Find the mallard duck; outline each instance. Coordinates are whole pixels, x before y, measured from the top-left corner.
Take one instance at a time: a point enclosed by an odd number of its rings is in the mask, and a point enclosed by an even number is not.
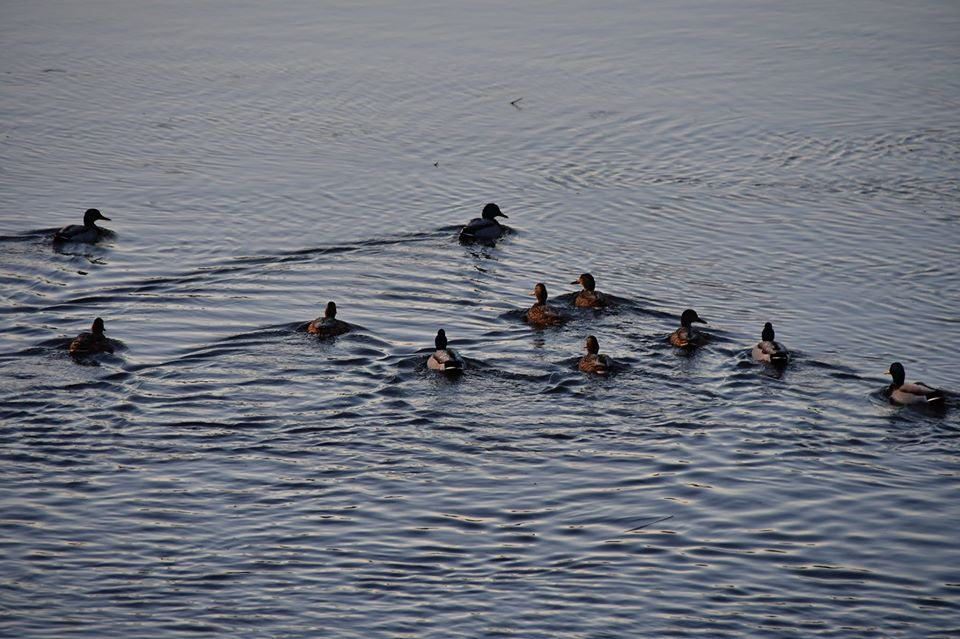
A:
[[[439,329],[435,339],[435,350],[429,357],[427,361],[428,369],[447,372],[461,372],[464,368],[464,360],[456,351],[447,347],[448,341],[444,329]]]
[[[570,284],[581,284],[582,290],[578,292],[574,300],[574,304],[579,307],[600,308],[611,305],[611,301],[608,296],[601,292],[596,290],[596,283],[594,277],[589,273],[583,273],[574,281]]]
[[[686,309],[682,314],[680,319],[681,327],[670,334],[669,339],[671,344],[677,347],[692,347],[704,344],[706,341],[706,336],[692,327],[692,323],[707,323],[692,309]]]
[[[85,212],[83,225],[69,225],[62,228],[55,233],[54,238],[54,242],[73,242],[94,243],[98,241],[110,231],[98,226],[94,223],[98,220],[105,220],[110,221],[110,218],[103,216],[99,210],[91,208]]]
[[[315,320],[309,324],[307,329],[309,333],[317,335],[321,337],[331,337],[343,334],[350,330],[350,325],[340,320],[336,319],[337,309],[335,302],[329,301],[325,309],[324,316]]]
[[[505,227],[500,224],[496,218],[501,217],[508,218],[508,216],[502,213],[497,204],[493,203],[489,203],[485,205],[480,218],[474,218],[461,229],[459,236],[459,241],[464,243],[477,242],[492,242],[501,236]]]
[[[556,325],[564,323],[567,318],[557,310],[546,303],[547,297],[547,289],[543,283],[537,283],[533,291],[536,302],[526,313],[525,318],[528,323],[537,326],[545,326]]]
[[[113,353],[114,349],[108,338],[104,335],[105,329],[104,323],[102,319],[98,317],[94,321],[89,332],[84,332],[79,335],[70,343],[68,351],[71,355],[78,356],[90,355],[104,352]]]
[[[616,367],[615,361],[609,356],[599,354],[599,346],[597,338],[591,335],[586,338],[586,345],[587,355],[581,358],[578,365],[579,370],[585,372],[603,375],[613,371]]]
[[[905,384],[905,370],[902,364],[894,361],[886,372],[892,376],[892,383],[886,391],[892,402],[905,405],[910,404],[943,402],[945,398],[943,391],[931,387],[919,382]]]
[[[753,358],[758,361],[775,365],[784,365],[788,362],[789,354],[786,348],[781,344],[775,340],[775,333],[771,323],[767,322],[764,326],[761,336],[761,341],[755,345],[752,351]]]

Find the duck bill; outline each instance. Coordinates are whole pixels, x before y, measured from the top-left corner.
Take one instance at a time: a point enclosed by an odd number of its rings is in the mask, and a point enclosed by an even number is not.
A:
[[[111,218],[106,217],[101,214],[101,215],[96,219],[101,220],[111,221]]]
[[[701,323],[705,324],[709,323],[707,321],[699,317],[693,320],[692,321],[692,322],[697,323]]]
[[[507,215],[501,212],[500,212],[494,217],[498,217],[497,216],[509,219]]]

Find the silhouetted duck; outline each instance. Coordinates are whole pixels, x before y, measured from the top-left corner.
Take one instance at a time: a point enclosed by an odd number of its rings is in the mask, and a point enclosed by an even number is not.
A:
[[[485,205],[480,218],[474,218],[461,229],[459,237],[459,241],[464,243],[477,242],[491,242],[497,239],[502,235],[504,227],[495,218],[500,217],[509,218],[502,212],[496,203],[489,203]]]
[[[537,326],[546,326],[562,324],[568,318],[546,303],[547,297],[547,289],[543,283],[536,283],[533,293],[536,299],[536,303],[527,311],[525,318],[528,323]]]
[[[594,277],[589,273],[583,273],[574,281],[570,284],[581,284],[582,290],[578,292],[574,300],[574,304],[579,307],[600,308],[612,305],[612,303],[608,296],[601,292],[596,290],[596,283]]]
[[[325,309],[324,316],[315,320],[309,324],[307,329],[309,333],[317,335],[321,337],[331,337],[343,334],[350,330],[350,325],[340,320],[336,319],[337,309],[335,302],[329,301]]]
[[[74,356],[82,356],[105,352],[109,353],[113,353],[114,349],[110,341],[104,334],[105,329],[103,320],[98,317],[94,321],[89,332],[83,332],[74,339],[69,346],[69,353]]]
[[[428,369],[447,372],[459,372],[463,370],[464,366],[464,361],[460,355],[454,350],[447,347],[448,342],[444,329],[439,329],[435,339],[435,346],[436,350],[430,355],[427,361]]]
[[[707,341],[705,335],[693,328],[692,323],[707,323],[705,320],[701,319],[693,309],[686,309],[682,314],[680,319],[681,327],[671,333],[669,339],[671,344],[677,347],[692,347],[704,344]]]
[[[905,405],[910,404],[944,402],[944,391],[935,389],[920,382],[905,384],[905,370],[902,364],[894,361],[886,372],[892,376],[892,383],[888,388],[887,393],[892,402]]]
[[[613,371],[616,367],[615,361],[609,356],[599,354],[599,346],[597,338],[591,335],[586,338],[586,345],[587,355],[581,358],[578,367],[580,371],[602,375]]]
[[[775,340],[775,333],[771,323],[766,322],[762,331],[761,340],[753,349],[752,354],[753,358],[758,361],[775,365],[784,365],[788,362],[789,354],[786,348],[781,344]]]
[[[54,238],[54,242],[73,242],[94,243],[100,240],[106,234],[110,232],[106,229],[99,227],[94,223],[98,220],[105,220],[110,221],[110,218],[103,216],[99,210],[91,208],[85,212],[83,225],[69,225],[62,228],[55,233]]]

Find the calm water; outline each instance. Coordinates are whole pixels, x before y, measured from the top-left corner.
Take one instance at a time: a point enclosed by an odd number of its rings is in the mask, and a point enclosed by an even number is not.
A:
[[[617,638],[642,636],[955,637],[960,631],[960,404],[954,395],[943,413],[890,407],[881,395],[890,361],[955,394],[960,388],[960,37],[960,7],[954,2],[802,2],[407,3],[34,1],[3,3],[0,35],[0,635],[23,637],[488,637]],[[563,328],[535,332],[519,319],[538,280],[560,297],[584,270],[625,301],[616,311],[579,313]],[[52,248],[49,235],[93,205],[109,216],[117,238],[93,247]],[[456,229],[490,201],[500,204],[515,232],[491,249],[459,246]],[[65,346],[97,316],[126,348],[90,367],[69,360]],[[747,352],[769,319],[796,358],[782,376],[751,363]],[[690,357],[664,341],[688,305],[709,320],[713,343]],[[423,364],[440,326],[471,363],[462,379],[438,379]],[[588,333],[628,369],[606,380],[584,376],[575,366]],[[297,330],[333,299],[356,332],[325,343]]]

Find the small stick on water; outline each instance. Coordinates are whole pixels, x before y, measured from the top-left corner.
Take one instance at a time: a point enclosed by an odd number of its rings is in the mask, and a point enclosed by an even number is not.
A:
[[[519,110],[521,108],[518,103],[522,100],[523,100],[523,96],[510,102],[510,104]]]
[[[439,165],[439,161],[435,162],[433,164],[434,167],[438,167]]]
[[[660,518],[643,525],[633,528],[624,532],[623,534],[634,532],[645,528],[654,524],[662,522],[673,518],[673,515]]]

